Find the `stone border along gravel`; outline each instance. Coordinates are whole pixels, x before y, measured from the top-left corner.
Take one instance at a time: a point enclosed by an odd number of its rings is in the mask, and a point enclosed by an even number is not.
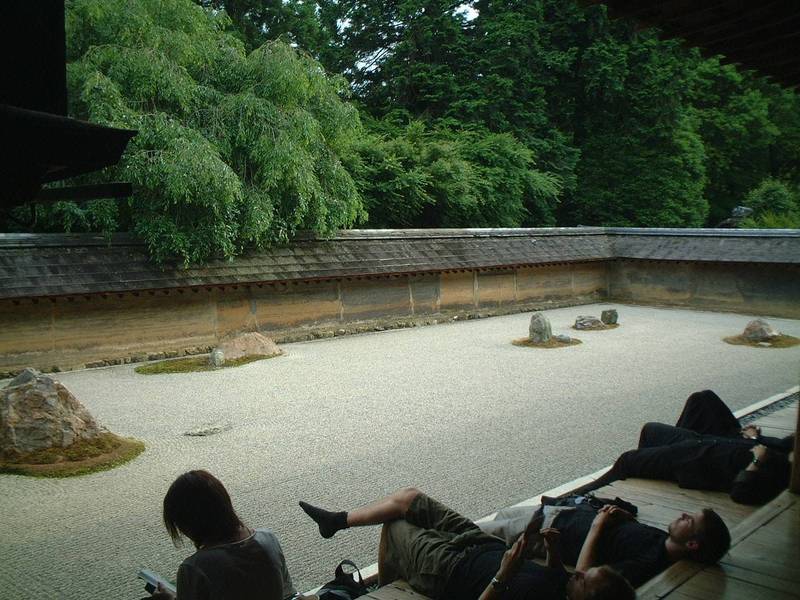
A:
[[[792,404],[800,399],[800,386],[796,386],[781,394],[777,395],[779,399],[773,400],[776,396],[771,397],[764,401],[755,404],[735,412],[734,414],[739,420],[740,424],[744,426],[759,418],[769,415]],[[752,408],[758,405],[763,405],[759,408],[755,409]]]
[[[786,407],[795,402],[800,401],[800,386],[795,386],[783,392],[754,403],[733,413],[743,426],[759,418],[766,416]],[[578,478],[546,491],[538,495],[518,503],[512,506],[522,506],[539,504],[542,496],[558,496],[569,492],[597,478],[607,471],[612,466],[610,465],[590,474]],[[378,570],[377,562],[360,569],[363,578],[371,577],[377,574]],[[496,512],[476,520],[479,522],[483,522],[493,519]],[[321,585],[303,593],[306,594],[314,594]]]

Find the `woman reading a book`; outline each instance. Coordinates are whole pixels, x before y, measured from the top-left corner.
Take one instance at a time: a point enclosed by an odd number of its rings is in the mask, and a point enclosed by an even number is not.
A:
[[[189,538],[197,551],[184,560],[177,572],[177,595],[180,600],[216,599],[225,600],[242,600],[246,599],[283,600],[296,594],[279,542],[274,533],[267,529],[251,529],[241,521],[234,509],[229,495],[222,483],[207,471],[198,470],[184,473],[172,483],[163,501],[163,517],[166,528],[176,545],[180,545],[183,537]],[[152,598],[160,600],[172,600],[176,596],[160,584]]]

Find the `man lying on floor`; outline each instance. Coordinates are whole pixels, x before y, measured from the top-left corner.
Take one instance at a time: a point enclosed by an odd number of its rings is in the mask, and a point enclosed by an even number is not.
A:
[[[572,496],[566,498],[550,499],[542,506],[513,507],[499,511],[494,520],[479,523],[483,532],[503,538],[508,543],[514,542],[523,532],[535,530],[540,527],[557,529],[560,533],[560,544],[563,561],[568,564],[576,564],[581,557],[589,557],[590,564],[606,564],[622,574],[634,587],[638,587],[679,560],[686,558],[713,565],[726,553],[730,545],[730,533],[717,513],[707,508],[693,514],[683,514],[674,520],[665,531],[637,522],[633,514],[637,508],[622,500],[605,501],[589,496]],[[541,544],[529,533],[528,545],[534,557],[542,557]]]
[[[761,436],[759,428],[752,426],[742,428],[730,410],[714,392],[707,390],[693,394],[688,398],[676,425],[672,426],[660,423],[648,423],[642,428],[637,449],[623,453],[608,472],[595,482],[580,489],[582,493],[618,480],[633,477],[673,481],[683,488],[728,492],[733,501],[744,504],[762,504],[772,499],[788,485],[791,470],[790,457],[794,440],[792,435],[782,439]]]
[[[523,533],[510,549],[498,538],[485,533],[474,523],[414,488],[405,488],[387,497],[349,512],[330,512],[302,502],[301,507],[319,526],[320,535],[328,539],[339,530],[351,527],[383,524],[379,552],[379,575],[381,586],[402,577],[417,591],[434,599],[465,600],[564,600],[627,600],[635,598],[635,592],[622,576],[608,566],[599,566],[600,553],[595,552],[579,553],[575,574],[566,573],[559,556],[559,533],[551,528]],[[547,566],[542,566],[526,558],[528,537],[538,536],[547,555]],[[620,518],[609,511],[604,511],[602,519],[610,521]]]

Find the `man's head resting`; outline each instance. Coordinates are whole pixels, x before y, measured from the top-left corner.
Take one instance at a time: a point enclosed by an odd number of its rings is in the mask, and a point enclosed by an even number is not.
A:
[[[698,513],[691,514],[684,513],[670,524],[668,530],[670,542],[682,549],[685,557],[707,564],[717,563],[729,549],[731,540],[729,530],[719,515],[710,508],[704,508]]]
[[[576,571],[570,578],[566,585],[567,599],[572,600],[634,600],[636,596],[635,591],[625,578],[611,567],[605,566],[591,568],[584,572]]]

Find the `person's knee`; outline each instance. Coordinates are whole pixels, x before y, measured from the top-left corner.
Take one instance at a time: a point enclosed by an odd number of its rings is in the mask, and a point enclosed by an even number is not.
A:
[[[661,424],[656,422],[647,422],[640,431],[640,435],[638,443],[638,448],[646,447],[652,444],[648,443],[652,440],[656,431]]]
[[[423,494],[421,490],[412,486],[399,489],[395,492],[394,496],[401,509],[404,515],[410,508],[414,500],[419,496]]]
[[[630,466],[637,453],[637,450],[630,450],[621,454],[617,459],[612,467],[611,471],[617,478],[626,478],[630,470]]]
[[[717,402],[721,401],[718,395],[710,389],[707,389],[692,393],[687,399],[686,404],[688,406],[696,403],[703,404],[710,402]]]

